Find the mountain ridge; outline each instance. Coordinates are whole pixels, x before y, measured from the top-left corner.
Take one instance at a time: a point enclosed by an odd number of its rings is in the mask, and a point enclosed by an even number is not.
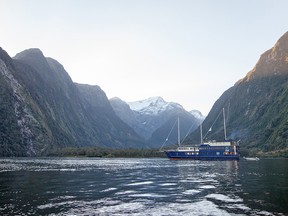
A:
[[[288,74],[287,70],[288,56],[287,57],[288,49],[288,30],[286,33],[281,36],[272,48],[263,53],[253,69],[252,70],[248,72],[243,81],[249,81],[254,78],[258,78],[276,75],[287,74]]]
[[[0,52],[0,81],[2,85],[0,87],[0,100],[1,119],[6,119],[1,123],[0,132],[0,155],[5,156],[37,156],[44,155],[52,151],[65,147],[97,146],[117,148],[147,148],[147,144],[126,124],[115,114],[105,94],[100,88],[95,87],[91,87],[94,91],[88,92],[89,89],[83,88],[73,82],[69,75],[61,64],[57,61],[51,58],[46,58],[39,49],[30,49],[22,51],[12,59],[1,47]],[[84,99],[90,94],[90,102]],[[93,96],[96,100],[92,101]]]
[[[173,102],[166,102],[162,97],[158,96],[154,96],[146,99],[132,102],[128,102],[128,104],[132,110],[136,111],[137,112],[142,112],[143,114],[156,115],[162,112],[169,110],[176,109],[174,108],[184,109],[180,104]]]

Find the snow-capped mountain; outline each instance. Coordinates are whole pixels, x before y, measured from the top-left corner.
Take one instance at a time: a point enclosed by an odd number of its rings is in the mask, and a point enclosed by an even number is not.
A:
[[[183,109],[183,107],[179,104],[172,102],[167,102],[161,97],[150,97],[150,98],[143,100],[132,102],[128,102],[128,106],[129,105],[131,110],[147,115],[157,115],[161,113],[169,110],[178,109]]]
[[[181,128],[183,136],[184,136],[190,128],[192,131],[197,128],[202,121],[197,118],[201,113],[197,117],[197,114],[193,115],[184,109],[180,104],[173,102],[166,102],[163,98],[159,97],[150,97],[150,98],[143,100],[132,102],[127,103],[118,98],[113,98],[109,100],[116,114],[127,124],[131,127],[141,136],[147,140],[155,147],[159,147],[166,138],[169,133],[174,121],[179,117],[181,121]],[[177,142],[176,133],[171,140]]]

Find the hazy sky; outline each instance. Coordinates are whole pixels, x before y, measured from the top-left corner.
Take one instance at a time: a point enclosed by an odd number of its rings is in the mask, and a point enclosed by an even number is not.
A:
[[[282,0],[144,0],[0,0],[0,46],[12,56],[19,52],[29,48],[40,48],[45,56],[54,58],[60,62],[75,82],[98,85],[104,90],[109,98],[116,96],[128,102],[143,99],[154,96],[161,96],[167,101],[178,102],[188,110],[197,109],[206,115],[220,95],[253,68],[262,53],[272,47],[275,43],[288,29],[288,0]]]

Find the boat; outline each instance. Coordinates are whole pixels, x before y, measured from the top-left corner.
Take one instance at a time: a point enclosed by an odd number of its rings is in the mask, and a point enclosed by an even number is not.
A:
[[[257,157],[244,157],[242,158],[248,161],[257,161],[261,160]]]
[[[238,142],[231,140],[227,140],[226,133],[225,112],[223,108],[224,130],[224,137],[225,137],[224,141],[216,142],[218,141],[213,141],[203,142],[202,131],[202,125],[200,125],[201,143],[197,145],[181,145],[180,141],[179,118],[178,119],[178,147],[175,149],[166,150],[164,151],[169,159],[180,159],[203,160],[239,160],[240,156],[239,151],[239,140]]]

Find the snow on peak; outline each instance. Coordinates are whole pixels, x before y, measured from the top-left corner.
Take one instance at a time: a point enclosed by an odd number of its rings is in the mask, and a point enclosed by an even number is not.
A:
[[[206,117],[206,116],[203,115],[200,111],[196,110],[193,110],[189,112],[195,117],[195,118],[200,120],[202,123]]]
[[[158,114],[166,110],[169,110],[177,108],[182,109],[184,108],[179,104],[172,102],[167,102],[161,97],[150,97],[150,98],[138,101],[132,102],[128,102],[130,109],[135,111],[147,114],[154,115]]]

